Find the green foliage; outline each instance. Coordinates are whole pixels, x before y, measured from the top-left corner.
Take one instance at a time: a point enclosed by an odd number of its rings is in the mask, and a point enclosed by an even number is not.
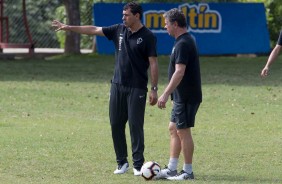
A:
[[[93,25],[93,11],[92,13],[93,5],[93,0],[87,1],[81,0],[80,3],[80,9],[81,21],[81,25]],[[66,14],[65,7],[66,6],[62,5],[56,8],[56,19],[64,23],[67,23],[67,18]],[[93,45],[93,40],[92,42],[93,36],[83,35],[81,35],[81,48],[91,49]],[[64,48],[65,44],[65,32],[60,31],[56,33],[56,35],[60,44],[60,48]]]
[[[52,36],[54,32],[50,28],[50,20],[52,20],[54,16],[53,11],[54,7],[58,5],[59,1],[55,0],[51,2],[46,0],[35,1],[27,0],[26,3],[26,10],[27,20],[32,38],[35,43],[36,47],[58,47],[58,43],[55,37]],[[28,38],[26,33],[26,29],[24,25],[22,0],[10,0],[4,2],[4,16],[7,16],[9,19],[9,42],[14,43],[28,43]],[[44,42],[43,38],[48,38],[48,43]]]
[[[269,28],[271,43],[272,47],[274,47],[276,45],[280,30],[281,30],[282,22],[282,16],[281,18],[282,12],[282,1],[280,0],[268,0],[267,2],[266,0],[267,14],[268,28]]]
[[[93,8],[94,0],[87,1],[81,0],[80,3],[81,21],[81,25],[93,25],[94,20],[93,15]],[[82,35],[81,40],[81,47],[84,48],[91,49],[93,45],[93,36]]]
[[[27,41],[27,38],[25,34],[25,31],[22,19],[23,16],[22,11],[22,7],[20,1],[18,1],[14,3],[14,7],[9,4],[4,4],[4,8],[5,12],[4,16],[7,16],[9,20],[9,26],[8,24],[9,34],[9,42],[16,43],[23,43]],[[21,25],[18,27],[11,25],[11,22],[16,22]],[[24,34],[19,34],[19,33],[23,33]],[[13,12],[13,16],[11,16],[12,14]]]
[[[51,2],[47,0],[39,0],[41,1],[36,1],[31,3],[27,2],[27,13],[28,17],[27,18],[29,23],[33,38],[36,44],[36,47],[46,47],[46,42],[45,44],[43,40],[42,42],[42,38],[48,38],[48,42],[52,43],[54,45],[48,45],[48,47],[58,47],[58,43],[54,36],[53,35],[53,31],[54,30],[50,29],[51,20],[54,19],[54,7],[55,7],[59,4],[59,0],[55,0]],[[22,6],[18,6],[18,8],[20,7]]]
[[[66,13],[65,10],[65,6],[62,5],[58,7],[55,12],[56,12],[56,19],[64,23],[68,22],[67,21]],[[59,32],[56,32],[56,35],[58,40],[60,44],[60,48],[64,48],[65,44],[65,32],[61,31],[57,31]]]

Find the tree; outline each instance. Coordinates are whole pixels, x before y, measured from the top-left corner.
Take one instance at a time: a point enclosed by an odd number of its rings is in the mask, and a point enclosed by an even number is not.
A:
[[[68,17],[68,24],[73,25],[80,25],[80,17],[79,0],[63,0],[64,5],[65,5],[67,17]],[[80,54],[80,41],[81,39],[80,34],[72,32],[66,32],[65,47],[65,54]]]

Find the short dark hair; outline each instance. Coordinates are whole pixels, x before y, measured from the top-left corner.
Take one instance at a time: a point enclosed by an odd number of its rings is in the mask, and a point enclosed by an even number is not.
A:
[[[142,20],[142,16],[143,12],[142,6],[136,2],[132,1],[134,2],[130,2],[125,5],[124,4],[123,10],[131,9],[130,10],[134,16],[135,15],[136,15],[138,12],[140,16],[140,20]]]
[[[181,28],[187,27],[187,24],[186,19],[183,13],[183,12],[176,8],[174,8],[164,13],[163,17],[164,15],[164,19],[165,18],[169,20],[169,22],[174,23],[172,22],[177,22],[179,27],[183,27]]]

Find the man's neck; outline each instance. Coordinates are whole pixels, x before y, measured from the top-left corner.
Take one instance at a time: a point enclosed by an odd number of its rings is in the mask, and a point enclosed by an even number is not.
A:
[[[136,32],[143,27],[143,24],[140,22],[135,24],[130,28],[130,30],[132,33]]]
[[[179,28],[176,33],[175,35],[175,39],[176,39],[180,36],[186,33],[187,33],[187,28]]]

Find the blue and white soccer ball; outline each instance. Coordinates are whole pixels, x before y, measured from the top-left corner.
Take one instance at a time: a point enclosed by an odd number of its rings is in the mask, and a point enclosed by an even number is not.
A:
[[[152,180],[156,179],[158,174],[161,172],[161,168],[159,164],[158,163],[153,161],[149,161],[149,162],[144,163],[141,169],[141,171],[142,177],[146,180]]]

